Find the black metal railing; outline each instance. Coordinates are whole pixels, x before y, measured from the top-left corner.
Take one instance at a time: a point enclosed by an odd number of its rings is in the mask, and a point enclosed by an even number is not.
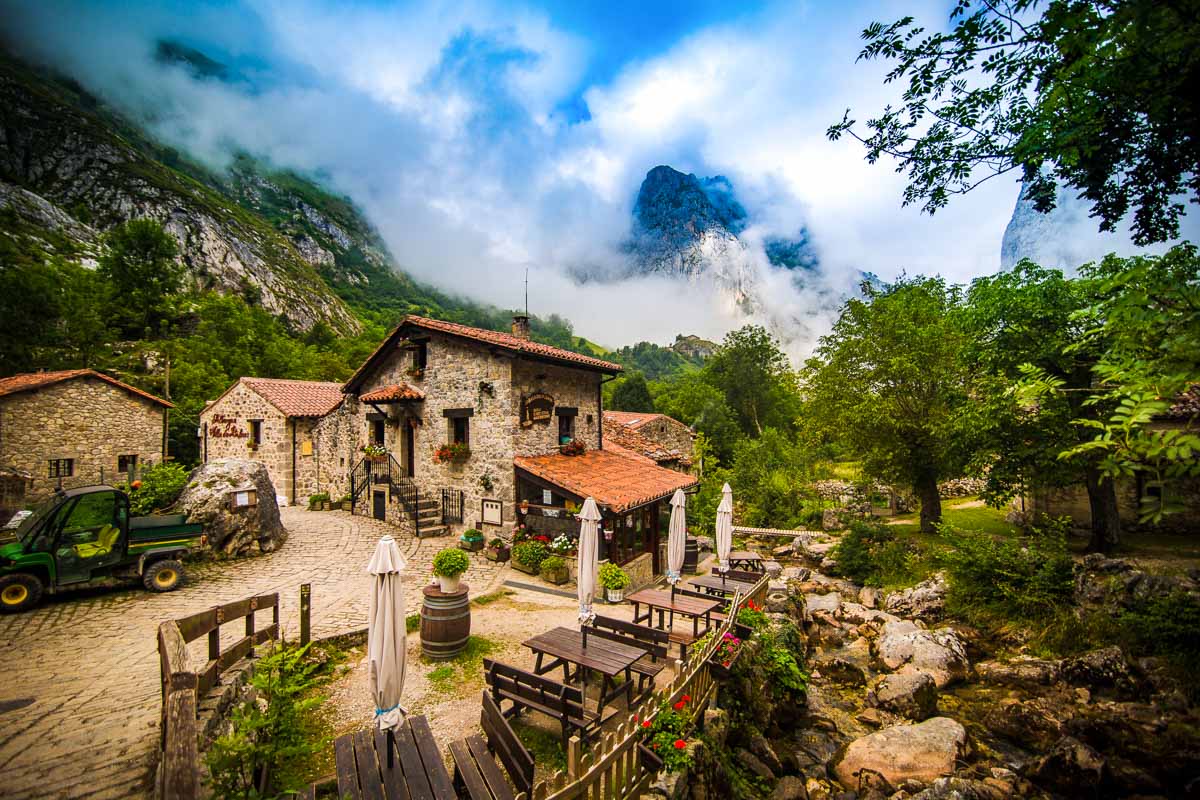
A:
[[[441,495],[442,524],[463,523],[463,502],[464,494],[462,490],[442,488]]]
[[[389,452],[385,458],[365,456],[352,470],[350,476],[350,490],[352,505],[356,505],[360,496],[372,485],[390,485],[392,500],[398,502],[403,510],[412,520],[419,535],[419,491],[417,486],[394,457]]]

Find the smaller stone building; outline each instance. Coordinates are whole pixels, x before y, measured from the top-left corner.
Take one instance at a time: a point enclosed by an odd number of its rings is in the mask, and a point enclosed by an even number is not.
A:
[[[161,462],[166,456],[166,427],[171,403],[97,371],[82,369],[62,371],[27,373],[0,378],[0,466],[9,474],[27,476],[25,503],[43,499],[60,486],[64,488],[118,481],[151,463]],[[9,505],[23,500],[9,498]]]
[[[660,465],[681,471],[688,471],[693,463],[695,433],[685,424],[664,414],[605,410],[604,414],[605,434],[611,437],[624,447],[652,458]]]
[[[200,415],[200,452],[203,463],[222,458],[244,458],[264,463],[281,503],[304,504],[312,494],[327,492],[335,501],[347,492],[346,476],[348,471],[346,437],[353,436],[352,425],[346,422],[342,406],[343,395],[340,383],[244,377],[233,384],[218,398],[207,405]]]

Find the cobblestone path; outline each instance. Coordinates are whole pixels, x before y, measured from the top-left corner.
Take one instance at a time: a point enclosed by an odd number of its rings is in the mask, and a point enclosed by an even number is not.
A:
[[[155,759],[160,698],[156,629],[161,622],[255,594],[280,592],[282,626],[289,637],[298,634],[299,584],[312,583],[312,635],[320,636],[366,627],[368,585],[364,567],[379,538],[395,529],[374,520],[341,512],[313,512],[287,507],[281,512],[290,537],[278,552],[235,562],[199,564],[190,569],[187,586],[161,596],[138,590],[75,592],[49,598],[30,613],[0,617],[0,798],[129,798],[149,795]],[[417,611],[420,586],[428,582],[433,555],[452,542],[447,537],[418,540],[405,536],[400,541],[412,580],[409,613]],[[505,570],[474,552],[465,579],[475,596],[499,585]]]

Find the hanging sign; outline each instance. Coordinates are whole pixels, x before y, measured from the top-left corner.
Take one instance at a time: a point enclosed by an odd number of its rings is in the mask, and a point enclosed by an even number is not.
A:
[[[521,408],[521,426],[528,428],[535,424],[549,424],[553,415],[555,404],[553,397],[545,393],[538,392],[523,398]]]

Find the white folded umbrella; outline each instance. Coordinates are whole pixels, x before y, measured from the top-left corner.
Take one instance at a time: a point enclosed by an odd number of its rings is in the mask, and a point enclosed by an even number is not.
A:
[[[716,547],[718,559],[718,569],[722,574],[729,570],[729,556],[732,545],[733,513],[733,501],[732,490],[728,483],[724,483],[722,491],[723,495],[716,512]]]
[[[686,548],[686,498],[684,492],[680,489],[675,492],[670,502],[672,508],[669,525],[669,534],[667,552],[667,567],[666,576],[673,588],[681,580]]]
[[[386,731],[401,724],[406,713],[400,704],[405,678],[407,636],[406,632],[404,591],[401,575],[405,562],[395,541],[391,536],[384,536],[379,542],[366,570],[372,576],[369,606],[367,651],[369,690],[376,707],[375,713],[380,729]]]
[[[590,624],[596,617],[592,609],[595,591],[598,580],[598,537],[601,515],[593,498],[587,497],[578,516],[581,522],[578,550],[578,565],[577,592],[579,604],[579,618],[582,625]]]

